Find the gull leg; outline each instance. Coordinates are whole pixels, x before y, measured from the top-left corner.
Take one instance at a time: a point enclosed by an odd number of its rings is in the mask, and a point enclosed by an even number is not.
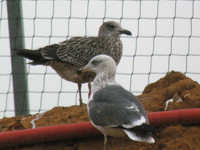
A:
[[[126,141],[124,137],[122,140],[122,145],[121,143],[122,149],[123,150],[127,149],[125,147],[125,143]]]
[[[91,82],[88,82],[88,87],[89,91],[88,94],[88,98],[90,98],[91,94]]]
[[[82,104],[82,99],[81,90],[82,84],[78,83],[78,89],[79,97],[79,101],[80,107],[83,103]]]
[[[107,145],[107,135],[104,134],[104,150],[107,150],[106,143]]]

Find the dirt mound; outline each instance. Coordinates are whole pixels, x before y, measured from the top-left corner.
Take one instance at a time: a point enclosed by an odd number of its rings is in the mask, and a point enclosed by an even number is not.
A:
[[[160,111],[177,109],[184,108],[194,108],[200,107],[200,85],[196,82],[187,77],[183,74],[178,72],[170,72],[163,78],[156,82],[149,85],[145,88],[143,92],[138,98],[144,106],[147,111]],[[114,138],[109,138],[108,143],[108,150],[114,149],[117,150],[160,150],[200,150],[200,125],[189,125],[185,126],[180,124],[176,124],[158,128],[157,127],[157,132],[154,136],[156,140],[156,144],[150,144],[134,142],[128,139]],[[85,121],[88,121],[88,117],[86,108],[86,104],[80,107],[79,106],[65,107],[57,107],[41,115],[39,120],[35,121],[37,127],[70,123],[77,123]],[[98,137],[94,138],[82,139],[77,140],[67,141],[61,141],[49,143],[45,143],[23,147],[12,148],[12,150],[43,150],[45,149],[52,150],[103,150],[103,137]],[[31,120],[37,117],[37,114],[32,116],[27,116],[12,118],[5,118],[0,121],[0,131],[16,130],[21,129],[30,128],[32,127]],[[168,100],[168,106],[165,105]]]
[[[200,86],[197,82],[192,80],[181,73],[172,71],[167,74],[164,78],[162,78],[156,82],[148,85],[149,86],[146,86],[142,94],[143,95],[138,96],[138,97],[148,112],[149,111],[161,111],[165,110],[167,100],[171,100],[172,101],[168,103],[168,106],[166,110],[171,110],[185,108],[189,108],[200,107]]]

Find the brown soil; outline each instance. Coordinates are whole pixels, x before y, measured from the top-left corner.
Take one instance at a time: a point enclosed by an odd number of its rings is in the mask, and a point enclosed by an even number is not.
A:
[[[183,108],[194,108],[200,107],[200,85],[196,82],[185,76],[181,73],[177,72],[170,72],[163,78],[158,81],[147,86],[144,90],[142,94],[138,98],[144,106],[147,111],[163,111],[165,107],[165,102],[170,99],[174,99],[174,101],[170,103],[167,109],[168,110],[178,109]],[[113,150],[111,149],[120,150],[186,150],[200,150],[200,125],[190,125],[185,126],[180,124],[176,124],[163,127],[157,128],[157,132],[154,136],[156,140],[156,144],[150,144],[134,142],[128,139],[116,138],[109,138],[108,143],[108,150]],[[37,127],[70,123],[76,123],[86,121],[88,121],[88,117],[86,108],[86,104],[81,107],[77,106],[65,107],[57,107],[43,114],[40,119],[36,121]],[[90,138],[77,140],[67,141],[60,141],[48,143],[44,143],[35,145],[31,145],[24,147],[11,148],[10,150],[66,150],[103,150],[103,137],[97,137],[95,138]],[[0,131],[16,130],[21,129],[31,128],[30,121],[35,118],[36,114],[32,116],[29,116],[13,118],[5,118],[0,121]]]

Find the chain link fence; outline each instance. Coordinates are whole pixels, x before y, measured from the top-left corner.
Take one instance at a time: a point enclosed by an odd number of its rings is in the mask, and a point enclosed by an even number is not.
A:
[[[127,89],[137,95],[141,93],[146,85],[155,81],[162,77],[168,72],[173,70],[182,72],[196,81],[200,82],[200,60],[200,1],[196,0],[172,0],[166,1],[152,0],[75,0],[22,0],[23,17],[21,18],[24,24],[24,35],[25,47],[29,49],[35,49],[47,45],[62,41],[73,36],[96,36],[99,27],[104,21],[113,20],[121,23],[123,27],[132,31],[133,35],[128,37],[122,35],[123,47],[123,56],[117,70],[117,81]],[[61,79],[50,67],[38,66],[33,66],[26,64],[28,84],[28,92],[30,113],[34,113],[46,111],[56,106],[69,106],[77,103],[77,88],[76,84]],[[14,94],[12,77],[13,73],[11,65],[7,8],[6,1],[0,0],[0,94],[0,117],[13,116],[15,111],[14,104]],[[87,85],[83,85],[83,94],[84,102],[87,103]]]

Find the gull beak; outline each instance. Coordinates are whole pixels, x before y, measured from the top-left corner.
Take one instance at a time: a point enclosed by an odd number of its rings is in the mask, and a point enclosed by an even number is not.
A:
[[[118,32],[120,32],[120,34],[132,35],[132,34],[129,30],[123,29],[122,29]]]

